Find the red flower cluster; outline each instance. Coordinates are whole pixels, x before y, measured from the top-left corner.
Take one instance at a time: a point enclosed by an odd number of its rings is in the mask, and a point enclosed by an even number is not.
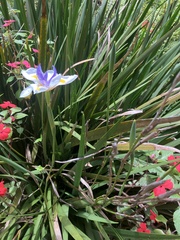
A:
[[[178,158],[180,158],[180,156],[176,156],[176,157],[172,155],[171,155],[169,156],[168,157],[168,161],[170,161],[174,160]],[[177,163],[178,162],[174,162],[170,165],[174,165],[174,166],[177,165],[177,166],[176,167],[176,169],[179,173],[180,171],[180,162],[179,162],[178,166]]]
[[[8,139],[11,132],[11,128],[6,126],[3,122],[3,120],[4,119],[0,118],[0,141],[3,141]],[[8,109],[9,114],[12,122],[15,121],[15,117],[13,116],[11,116],[11,108],[16,108],[17,106],[9,101],[4,101],[1,105],[0,103],[0,107],[3,109]]]
[[[6,64],[8,66],[12,68],[19,68],[22,63],[26,68],[30,68],[31,67],[30,63],[26,60],[21,61],[23,62],[15,61],[17,62],[10,62]]]
[[[153,189],[154,195],[157,196],[158,196],[162,194],[166,193],[167,190],[171,190],[173,188],[173,184],[171,180],[166,180],[164,183]],[[159,181],[161,179],[159,178],[155,181]]]
[[[152,232],[147,228],[147,227],[146,223],[140,223],[139,228],[137,228],[137,232],[150,233]],[[151,210],[150,211],[150,216],[149,216],[151,221],[154,222],[158,221],[156,220],[157,216],[158,215]]]
[[[17,66],[21,63],[19,62],[11,62],[13,63],[10,62],[6,64],[8,66],[14,68],[18,68],[20,66]]]
[[[157,217],[157,214],[155,213],[151,210],[150,211],[150,216],[149,216],[151,221],[155,222]]]
[[[17,106],[9,101],[4,101],[1,105],[0,103],[0,107],[4,109],[11,108],[16,108]]]
[[[1,181],[0,184],[0,197],[4,196],[6,194],[7,190],[7,188],[5,188],[4,183],[4,181]]]
[[[2,140],[3,141],[8,139],[9,137],[10,132],[11,134],[11,128],[7,127],[6,126],[5,124],[1,123],[0,124],[0,140]]]
[[[147,228],[146,223],[140,223],[140,227],[137,229],[137,233],[138,232],[151,233],[151,231]]]
[[[1,26],[5,27],[9,26],[14,22],[16,21],[14,20],[4,20],[4,24]]]

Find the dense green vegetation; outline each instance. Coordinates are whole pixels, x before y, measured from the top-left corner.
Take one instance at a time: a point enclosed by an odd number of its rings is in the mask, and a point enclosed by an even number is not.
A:
[[[35,240],[50,239],[76,240],[119,239],[180,239],[179,214],[180,171],[179,167],[180,139],[179,129],[180,117],[179,113],[180,83],[180,43],[179,38],[180,20],[180,1],[128,0],[103,1],[77,0],[23,0],[0,0],[1,31],[0,48],[0,108],[0,164],[0,240],[11,239]],[[77,79],[67,85],[63,83],[63,75],[60,80],[65,86],[54,85],[41,92],[44,86],[44,80],[47,76],[37,71],[40,63],[44,72],[56,68],[58,73],[65,75],[78,75]],[[42,82],[35,85],[37,93],[20,99],[20,95],[25,87],[32,86],[32,82]],[[23,73],[28,73],[29,66],[33,72],[31,82]],[[56,76],[55,70],[50,77]]]

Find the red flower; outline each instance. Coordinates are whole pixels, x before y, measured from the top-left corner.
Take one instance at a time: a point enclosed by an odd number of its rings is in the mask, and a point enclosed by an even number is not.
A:
[[[168,156],[168,161],[173,160],[175,160],[175,157],[173,155],[169,155],[171,156]]]
[[[30,68],[31,67],[30,63],[26,60],[23,60],[22,63],[26,68]]]
[[[151,231],[147,228],[146,223],[140,223],[140,227],[137,229],[137,233],[138,232],[151,233]]]
[[[17,62],[19,61],[15,62],[10,63],[10,62],[6,64],[8,66],[14,68],[19,68],[22,63],[26,68],[30,68],[31,67],[30,63],[26,60],[21,61],[23,62]]]
[[[19,66],[20,62],[11,62],[13,63],[10,62],[6,64],[8,66],[14,68],[19,68]]]
[[[171,156],[168,156],[168,161],[174,160],[178,158],[180,158],[180,156],[174,157],[173,155],[169,155]],[[180,163],[177,165],[177,162],[174,162],[170,165],[175,165],[173,166],[178,165],[176,167],[176,169],[179,173],[180,171]]]
[[[151,209],[150,212],[150,220],[155,221],[156,221],[156,217],[157,217],[156,213],[154,213]]]
[[[16,105],[11,103],[10,101],[4,101],[1,105],[0,103],[0,107],[4,109],[11,108],[16,108],[17,106]]]
[[[29,37],[28,35],[28,39],[31,39],[33,36],[33,32],[30,32]]]
[[[166,193],[167,189],[170,190],[173,188],[173,184],[171,180],[166,180],[164,183],[153,189],[154,195],[157,196],[161,195],[162,194]],[[159,181],[161,179],[159,178],[155,181]]]
[[[16,21],[14,20],[4,20],[4,24],[1,26],[6,27],[10,25],[14,22]]]
[[[4,125],[6,124],[0,123],[0,140],[7,140],[9,136],[9,134],[11,131],[12,130]]]
[[[0,184],[0,196],[4,196],[6,194],[7,190],[7,188],[5,188],[4,183],[4,181],[1,181]]]

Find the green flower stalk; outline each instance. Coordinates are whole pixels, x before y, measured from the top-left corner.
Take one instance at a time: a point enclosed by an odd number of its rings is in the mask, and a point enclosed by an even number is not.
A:
[[[46,57],[47,41],[47,21],[46,8],[46,4],[45,0],[42,0],[42,14],[40,22],[40,43],[38,59],[39,65],[41,62],[42,69],[45,70],[46,68]]]

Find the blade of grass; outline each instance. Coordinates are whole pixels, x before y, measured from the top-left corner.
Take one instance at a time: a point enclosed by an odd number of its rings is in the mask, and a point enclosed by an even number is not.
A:
[[[82,123],[81,136],[79,148],[78,157],[83,157],[84,155],[85,148],[86,144],[86,134],[85,117],[83,113],[82,114]],[[81,175],[82,177],[82,172],[84,168],[85,162],[86,161],[82,160],[77,162],[75,168],[75,172],[74,185],[76,189],[77,189],[80,183]],[[77,193],[77,191],[73,189],[73,195],[76,195]]]
[[[83,240],[83,239],[75,227],[71,222],[68,217],[64,211],[64,208],[62,204],[62,207],[59,203],[57,207],[58,211],[58,216],[63,228],[65,228],[68,233],[76,240]]]

